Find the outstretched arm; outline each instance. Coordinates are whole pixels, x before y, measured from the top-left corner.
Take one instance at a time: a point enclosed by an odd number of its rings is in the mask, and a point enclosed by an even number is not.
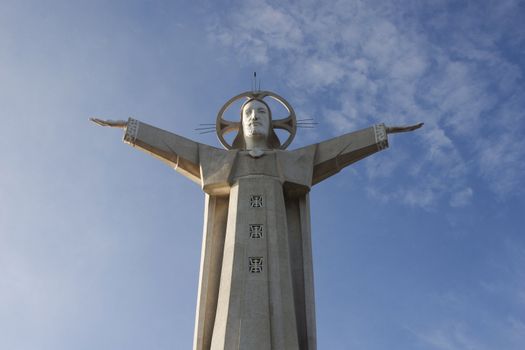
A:
[[[423,123],[419,123],[417,124],[406,126],[396,126],[388,127],[387,125],[386,130],[387,134],[400,133],[404,132],[408,132],[416,130],[420,128],[425,124]]]
[[[188,178],[200,184],[199,149],[199,144],[183,137],[155,127],[131,118],[127,121],[119,120],[120,121],[104,120],[96,118],[90,118],[91,121],[99,125],[109,127],[121,128],[125,129],[123,141],[128,144],[144,151],[163,161]]]
[[[123,120],[114,121],[112,120],[104,120],[96,118],[90,118],[90,122],[91,121],[101,126],[108,127],[122,128],[126,128],[128,122]]]
[[[421,127],[423,123],[413,125],[404,127],[387,127],[383,124],[375,125],[371,127],[337,137],[333,139],[322,142],[316,145],[316,153],[313,172],[312,185],[316,184],[337,173],[342,169],[347,166],[373,154],[384,149],[388,148],[388,134],[412,131]]]

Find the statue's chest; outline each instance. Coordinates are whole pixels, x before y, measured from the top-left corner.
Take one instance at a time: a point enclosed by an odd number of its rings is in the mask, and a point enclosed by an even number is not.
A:
[[[231,173],[231,178],[234,182],[237,179],[248,176],[259,175],[280,178],[282,173],[280,169],[277,157],[275,152],[268,152],[261,157],[255,158],[250,155],[246,152],[243,151],[238,153],[234,166]]]
[[[302,193],[308,192],[311,184],[313,159],[314,153],[309,150],[299,152],[273,151],[266,152],[262,157],[254,158],[247,151],[207,152],[202,152],[200,161],[202,182],[203,190],[207,193],[213,195],[228,195],[231,187],[241,179],[249,177],[266,177],[275,179],[283,185],[285,189],[292,191],[298,191]]]

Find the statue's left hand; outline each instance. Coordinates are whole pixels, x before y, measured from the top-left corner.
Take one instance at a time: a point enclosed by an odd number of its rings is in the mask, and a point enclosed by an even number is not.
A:
[[[101,126],[109,127],[122,128],[126,128],[128,122],[123,120],[119,120],[115,121],[111,120],[104,120],[96,118],[90,118],[90,122],[91,121]]]
[[[387,134],[397,133],[406,132],[412,131],[420,128],[425,124],[423,123],[419,123],[417,124],[406,126],[398,126],[388,127],[387,125],[386,130]]]

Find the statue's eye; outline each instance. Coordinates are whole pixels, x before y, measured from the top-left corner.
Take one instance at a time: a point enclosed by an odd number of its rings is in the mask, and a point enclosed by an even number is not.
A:
[[[258,111],[258,113],[266,113],[266,110],[263,108],[259,108]]]

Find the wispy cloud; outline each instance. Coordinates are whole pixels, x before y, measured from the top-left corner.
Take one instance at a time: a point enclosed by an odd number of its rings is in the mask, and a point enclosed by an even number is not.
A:
[[[525,309],[525,300],[522,295],[525,288],[524,247],[522,242],[518,239],[507,239],[501,247],[493,247],[493,254],[500,257],[492,260],[486,266],[480,280],[474,282],[479,288],[471,288],[467,291],[461,288],[450,286],[448,291],[431,296],[427,302],[439,305],[440,311],[429,317],[423,322],[415,323],[407,328],[425,348],[441,350],[472,349],[502,349],[515,350],[522,349],[525,342],[525,324],[522,316]]]
[[[466,205],[470,202],[473,195],[473,192],[472,188],[468,187],[456,193],[451,197],[450,204],[453,207],[462,207]]]
[[[477,325],[488,332],[481,332],[475,327],[469,326],[467,322],[452,319],[440,321],[436,324],[417,328],[406,327],[425,349],[440,350],[471,350],[498,349],[517,350],[522,349],[525,338],[525,324],[517,318],[511,317],[506,319],[480,320],[481,325]]]
[[[402,124],[421,120],[426,122],[425,131],[419,131],[416,136],[421,144],[423,164],[411,180],[420,190],[405,191],[405,203],[427,206],[445,197],[452,207],[468,205],[473,192],[471,187],[466,185],[466,175],[474,175],[502,198],[516,191],[521,193],[525,176],[525,148],[522,141],[525,92],[521,86],[522,68],[513,57],[523,34],[510,35],[505,29],[518,24],[517,3],[509,0],[496,8],[488,3],[465,7],[458,11],[441,11],[448,6],[447,2],[437,2],[432,4],[408,3],[401,7],[386,1],[340,1],[318,2],[304,1],[282,4],[271,1],[245,1],[239,3],[237,11],[229,15],[223,26],[213,28],[213,36],[223,44],[237,51],[240,62],[264,64],[285,75],[288,86],[299,95],[307,95],[301,101],[303,109],[315,110],[332,128],[332,135],[380,121]],[[492,30],[486,23],[507,23]],[[432,182],[420,176],[432,171]],[[324,94],[329,87],[330,95]]]
[[[467,327],[460,323],[454,323],[445,326],[418,333],[418,337],[421,342],[432,349],[441,350],[482,350],[488,348],[469,333]]]

